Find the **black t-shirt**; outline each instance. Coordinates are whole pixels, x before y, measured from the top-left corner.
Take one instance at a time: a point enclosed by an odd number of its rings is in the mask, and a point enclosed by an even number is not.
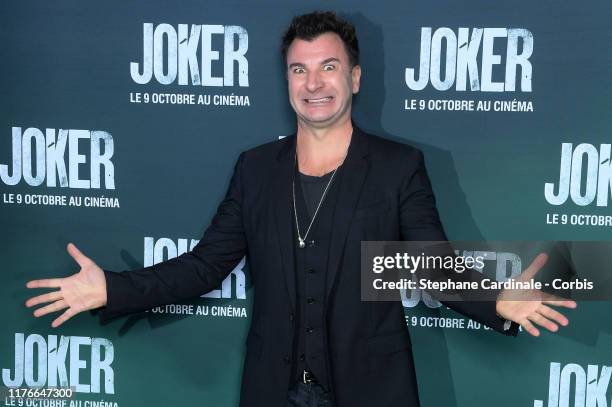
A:
[[[322,176],[312,176],[299,173],[299,178],[301,185],[302,191],[309,217],[308,222],[309,223],[320,202],[324,191],[334,171],[332,171]],[[308,224],[301,230],[302,234],[305,233]]]

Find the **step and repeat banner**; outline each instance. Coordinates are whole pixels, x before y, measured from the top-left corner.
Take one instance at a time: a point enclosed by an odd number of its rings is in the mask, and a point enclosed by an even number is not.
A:
[[[106,270],[124,271],[154,264],[190,250],[200,238],[224,194],[239,152],[292,133],[296,122],[288,101],[279,41],[292,16],[319,9],[332,9],[356,25],[362,54],[362,88],[354,103],[354,120],[363,130],[414,145],[423,150],[446,232],[454,240],[612,241],[612,121],[612,52],[612,3],[606,0],[580,2],[532,1],[351,1],[290,3],[270,0],[218,2],[184,1],[77,2],[11,1],[0,3],[1,70],[0,74],[0,254],[2,261],[0,292],[0,387],[70,386],[75,394],[66,402],[0,400],[0,405],[128,406],[236,406],[252,300],[257,290],[250,281],[247,259],[239,264],[217,290],[192,300],[155,309],[100,325],[95,314],[83,313],[57,329],[50,328],[52,317],[34,318],[23,303],[31,294],[24,285],[30,279],[70,275],[79,269],[64,248],[71,241]],[[518,338],[504,337],[440,305],[428,295],[413,291],[402,298],[412,339],[422,406],[610,406],[612,402],[612,303],[583,301],[569,313],[570,325],[554,335],[544,331],[538,339],[521,332]],[[484,269],[502,279],[518,274],[531,260],[511,252],[491,251]],[[612,265],[602,256],[597,272],[612,273]]]

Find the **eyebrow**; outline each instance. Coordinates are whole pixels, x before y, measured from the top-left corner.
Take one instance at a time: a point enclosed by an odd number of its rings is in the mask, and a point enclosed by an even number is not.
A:
[[[320,62],[320,65],[324,65],[329,63],[332,62],[336,62],[340,63],[340,61],[339,59],[334,57],[330,57]],[[306,66],[302,63],[293,63],[289,65],[289,68],[298,67],[302,67]]]

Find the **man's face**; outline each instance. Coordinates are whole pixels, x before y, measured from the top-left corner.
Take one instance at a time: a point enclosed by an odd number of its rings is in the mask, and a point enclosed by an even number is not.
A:
[[[295,39],[291,44],[287,52],[287,74],[289,99],[299,121],[307,125],[318,128],[330,127],[342,119],[350,118],[352,95],[358,92],[359,88],[361,71],[359,65],[351,68],[348,55],[341,38],[336,33],[324,33],[310,41]]]

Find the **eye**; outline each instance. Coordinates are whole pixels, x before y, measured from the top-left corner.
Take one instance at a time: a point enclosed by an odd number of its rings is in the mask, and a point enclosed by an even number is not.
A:
[[[305,72],[304,68],[300,67],[297,67],[293,68],[292,72],[295,74],[300,74]]]
[[[335,70],[335,66],[331,64],[327,64],[323,66],[323,70],[326,71],[330,71]]]

